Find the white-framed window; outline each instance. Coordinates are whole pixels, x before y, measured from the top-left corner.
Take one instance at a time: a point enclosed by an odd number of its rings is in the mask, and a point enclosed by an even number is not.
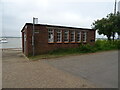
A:
[[[81,32],[79,30],[77,33],[77,42],[81,42]]]
[[[53,43],[54,41],[54,30],[52,29],[48,29],[48,41],[49,43]]]
[[[56,30],[57,32],[57,42],[62,42],[62,30]]]
[[[75,42],[75,31],[71,31],[71,42]]]
[[[24,41],[26,41],[26,33],[24,31]]]
[[[87,32],[83,32],[83,42],[86,42],[87,40]]]
[[[66,30],[64,32],[64,42],[69,42],[69,32],[70,31]]]
[[[33,31],[35,32],[33,33],[38,34],[39,33],[39,29],[37,29]]]
[[[27,29],[27,25],[26,24],[25,29]]]

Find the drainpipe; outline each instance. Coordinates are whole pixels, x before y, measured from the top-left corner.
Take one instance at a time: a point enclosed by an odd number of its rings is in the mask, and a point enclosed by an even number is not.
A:
[[[35,44],[34,40],[34,37],[35,33],[34,35],[34,30],[35,18],[33,16],[33,29],[32,36],[32,40],[33,52],[33,57],[35,54],[35,47],[34,42]]]

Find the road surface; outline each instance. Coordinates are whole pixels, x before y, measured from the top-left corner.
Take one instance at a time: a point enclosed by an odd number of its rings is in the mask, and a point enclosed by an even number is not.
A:
[[[92,82],[99,88],[117,88],[118,86],[118,51],[105,51],[107,52],[102,52],[90,54],[84,55],[72,56],[66,57],[55,59],[45,60],[44,62],[48,63],[54,67],[69,73],[78,77],[83,77],[83,78]]]
[[[37,61],[30,61],[26,58],[25,58],[21,52],[22,51],[8,50],[4,50],[2,54],[3,57],[2,60],[2,85],[3,88],[93,88],[95,87],[100,88],[104,87],[105,88],[117,88],[118,86],[118,51],[112,51],[102,52],[90,54],[81,55],[71,56],[67,56],[58,58],[50,59],[44,59]]]
[[[82,78],[78,77],[75,76],[51,66],[51,65],[43,61],[45,60],[34,61],[30,61],[26,58],[25,58],[21,52],[22,51],[12,50],[4,50],[2,54],[3,58],[2,59],[2,87],[5,88],[94,88],[95,86],[90,82]]]

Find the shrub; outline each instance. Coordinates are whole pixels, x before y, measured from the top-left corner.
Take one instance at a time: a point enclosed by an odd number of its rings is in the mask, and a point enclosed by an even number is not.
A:
[[[98,51],[101,50],[109,50],[116,49],[120,48],[120,41],[118,40],[113,41],[103,40],[97,40],[95,43],[95,47]]]
[[[59,55],[57,54],[61,55],[60,54],[62,55],[69,54],[84,53],[88,53],[100,51],[110,50],[117,49],[119,48],[120,50],[120,41],[116,40],[116,41],[100,40],[98,40],[96,41],[94,46],[92,46],[88,44],[84,45],[80,44],[81,45],[77,48],[60,48],[49,52],[49,54]]]
[[[88,44],[86,45],[81,45],[79,48],[80,52],[86,53],[89,52],[95,52],[95,51],[94,47]]]

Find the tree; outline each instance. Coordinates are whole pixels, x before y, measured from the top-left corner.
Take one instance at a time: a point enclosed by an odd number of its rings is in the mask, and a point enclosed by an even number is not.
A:
[[[94,30],[95,29],[99,31],[97,32],[101,35],[102,34],[107,36],[108,40],[111,40],[111,36],[112,36],[114,41],[115,34],[118,33],[119,36],[120,34],[120,13],[115,14],[109,13],[111,14],[108,14],[106,18],[102,18],[102,19],[95,21],[92,25]]]
[[[116,23],[116,31],[119,36],[120,36],[120,12],[118,12],[116,16],[115,25]],[[119,37],[119,39],[120,39],[120,38]]]
[[[112,35],[111,25],[112,23],[107,20],[109,19],[103,18],[100,20],[98,20],[93,23],[93,25],[94,27],[92,28],[98,30],[98,33],[101,35],[102,34],[107,36],[108,40],[111,40],[110,36],[111,38]]]

